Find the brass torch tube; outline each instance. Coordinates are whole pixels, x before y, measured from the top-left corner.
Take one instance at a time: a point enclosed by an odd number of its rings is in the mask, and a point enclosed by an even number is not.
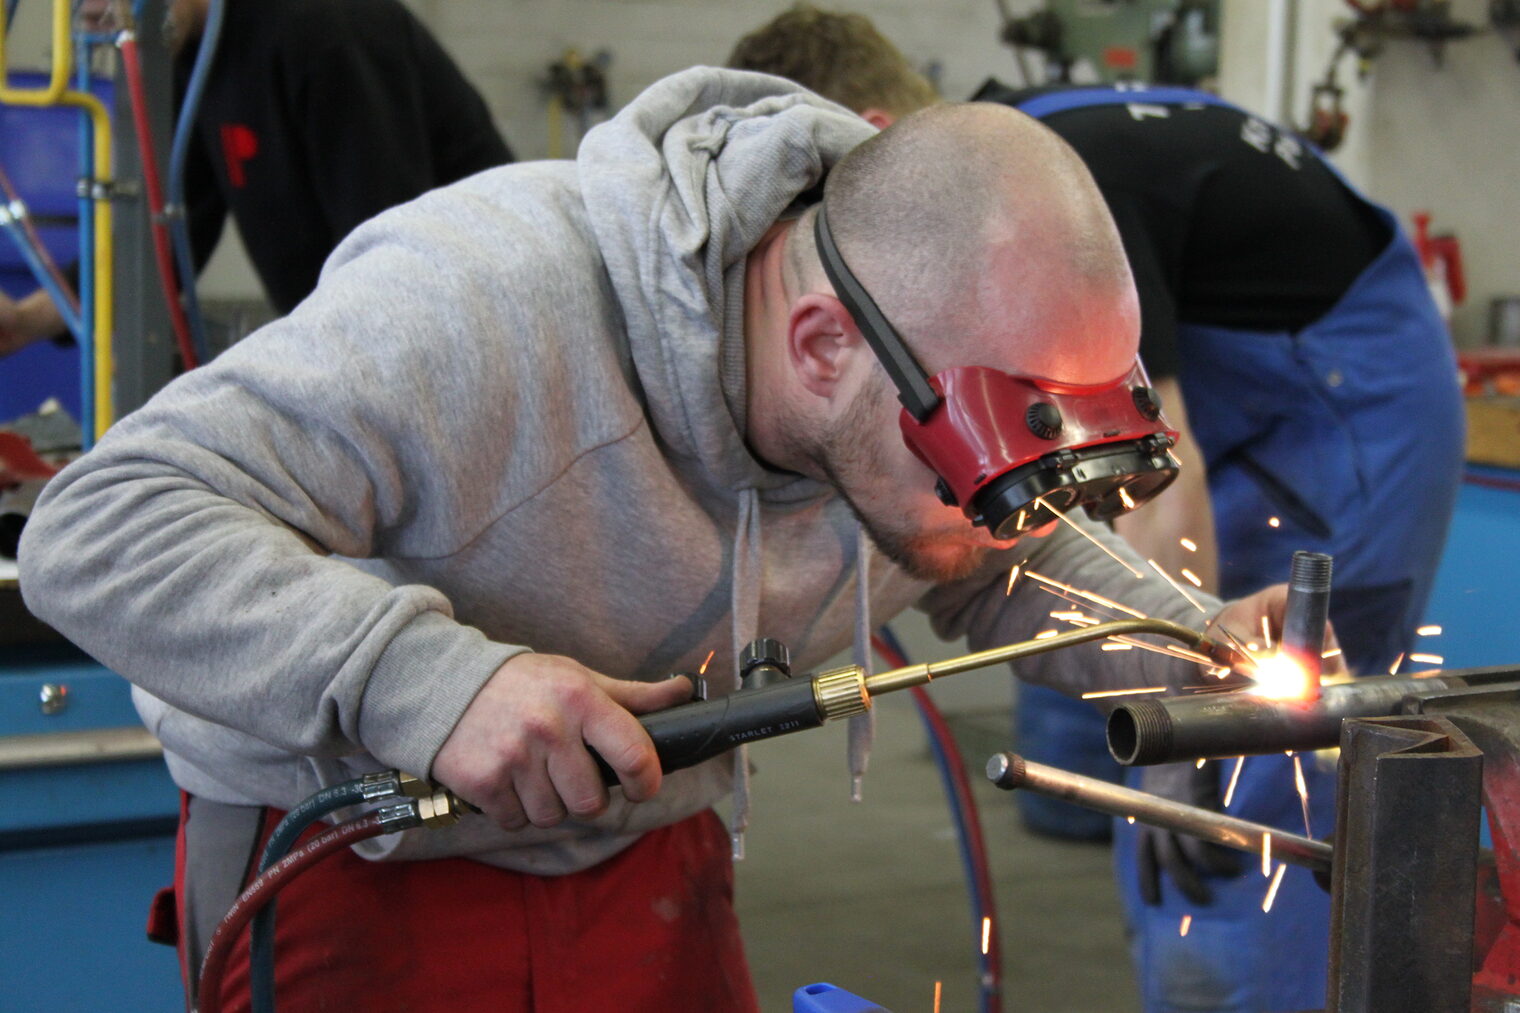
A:
[[[1265,825],[1173,801],[1097,779],[1032,762],[1011,753],[997,753],[987,762],[988,779],[1004,790],[1023,789],[1113,815],[1122,816],[1260,856],[1267,836],[1271,838],[1270,853],[1274,859],[1316,870],[1329,871],[1334,853],[1330,844]]]
[[[1181,641],[1193,650],[1211,657],[1218,656],[1221,649],[1202,633],[1189,627],[1165,620],[1145,618],[1113,621],[1064,633],[1043,639],[1024,641],[938,661],[911,665],[879,673],[865,678],[865,689],[870,696],[926,684],[934,679],[1112,636],[1141,633],[1157,634]]]

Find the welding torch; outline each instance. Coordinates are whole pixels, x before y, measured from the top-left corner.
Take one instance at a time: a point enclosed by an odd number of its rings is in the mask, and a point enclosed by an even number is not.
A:
[[[1118,635],[1153,634],[1173,639],[1224,667],[1239,659],[1232,649],[1187,626],[1160,619],[1141,618],[1120,620],[932,662],[909,665],[870,675],[857,664],[792,678],[780,644],[772,640],[758,641],[745,650],[745,687],[721,697],[684,704],[642,716],[638,719],[652,740],[664,772],[688,768],[743,744],[804,730],[869,710],[875,696],[926,684],[935,679]],[[606,785],[619,783],[611,766],[592,750]]]

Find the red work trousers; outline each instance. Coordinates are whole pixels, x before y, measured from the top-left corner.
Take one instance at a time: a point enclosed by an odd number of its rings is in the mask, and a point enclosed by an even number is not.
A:
[[[276,948],[277,997],[280,1013],[315,1011],[393,1013],[584,1013],[588,1011],[699,1013],[758,1010],[733,907],[733,875],[727,834],[711,810],[646,835],[610,860],[580,873],[549,877],[512,872],[465,859],[371,863],[344,849],[313,867],[279,894]],[[230,1013],[249,1011],[247,932],[236,945],[223,982],[224,1009]],[[284,814],[271,810],[263,825],[266,837]],[[183,898],[183,860],[179,861],[176,886]]]

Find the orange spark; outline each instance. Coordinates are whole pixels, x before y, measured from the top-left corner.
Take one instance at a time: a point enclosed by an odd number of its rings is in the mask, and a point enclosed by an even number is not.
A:
[[[934,1013],[940,1013],[941,1006],[942,982],[937,980],[934,989],[934,1002],[933,1009]]]
[[[1106,642],[1099,648],[1104,651],[1125,651],[1133,649],[1133,645],[1128,643]]]
[[[1261,626],[1263,634],[1263,641],[1267,650],[1273,649],[1273,640],[1270,629],[1269,620],[1267,616],[1261,616]]]
[[[1286,864],[1279,864],[1273,877],[1263,901],[1262,908],[1263,912],[1269,912],[1275,899],[1276,894],[1286,868]]]
[[[1230,805],[1234,795],[1245,757],[1237,757],[1227,789],[1222,802],[1222,807],[1227,809]]]
[[[1184,914],[1181,919],[1179,930],[1180,937],[1186,937],[1189,931],[1192,919],[1191,914]]]
[[[1262,833],[1262,873],[1264,878],[1271,876],[1271,852],[1272,838],[1270,833]]]
[[[1439,665],[1444,663],[1444,656],[1425,653],[1413,653],[1409,655],[1409,661],[1422,663]]]
[[[1199,769],[1201,770],[1207,761],[1206,758],[1198,758],[1195,764],[1195,769]]]
[[[712,649],[699,667],[698,675],[704,675],[710,663],[715,655],[715,649]]]
[[[1036,640],[1043,640],[1052,638],[1058,635],[1060,631],[1053,629],[1047,629],[1037,634],[1033,639]]]
[[[1170,575],[1166,573],[1154,559],[1147,559],[1147,563],[1171,586],[1186,600],[1201,612],[1207,611],[1188,591],[1175,581]]]
[[[1443,627],[1438,624],[1431,624],[1417,628],[1416,633],[1421,636],[1433,636],[1442,634]]]
[[[984,916],[982,923],[981,952],[985,956],[989,951],[991,924],[991,920],[990,916]]]
[[[1012,588],[1020,573],[1020,565],[1014,565],[1010,571],[1005,592],[1005,596],[1011,594]]]
[[[1190,552],[1197,552],[1197,543],[1188,538],[1184,537],[1179,540],[1179,544],[1186,550]]]
[[[1069,519],[1063,512],[1052,506],[1041,497],[1037,497],[1034,503],[1052,513],[1057,519],[1065,523],[1091,542],[1101,550],[1134,574],[1138,578],[1143,578],[1143,573],[1138,570],[1100,542],[1086,530]]]
[[[1321,657],[1323,659],[1328,659],[1342,655],[1342,649],[1338,647],[1322,652]]]
[[[1165,652],[1177,655],[1207,666],[1213,666],[1213,659],[1198,652],[1187,649],[1175,644],[1168,643],[1164,648]]]
[[[1167,686],[1132,688],[1116,690],[1087,692],[1081,695],[1081,699],[1090,699],[1117,696],[1165,692]]]
[[[1272,516],[1267,521],[1268,525],[1273,528],[1279,528],[1281,524],[1280,520],[1277,516]]]
[[[1297,755],[1293,755],[1295,786],[1301,802],[1306,836],[1312,836],[1309,808],[1309,799],[1308,792],[1302,769],[1301,758]]]
[[[1404,659],[1405,655],[1401,652],[1396,658],[1389,670],[1389,675],[1396,674]]]
[[[1127,816],[1126,820],[1128,824],[1133,825],[1136,821],[1136,817],[1132,816]]]
[[[1064,621],[1068,621],[1087,618],[1085,614],[1079,610],[1057,610],[1048,613],[1051,618]]]
[[[1186,568],[1182,568],[1180,572],[1182,576],[1196,587],[1201,589],[1202,585],[1201,580],[1190,570]]]
[[[1027,576],[1042,583],[1059,589],[1109,608],[1123,612],[1138,618],[1146,618],[1144,613],[1092,592],[1081,590],[1032,571],[1027,571]]]
[[[1125,488],[1121,486],[1118,490],[1118,496],[1125,507],[1129,510],[1135,510],[1137,505]]]

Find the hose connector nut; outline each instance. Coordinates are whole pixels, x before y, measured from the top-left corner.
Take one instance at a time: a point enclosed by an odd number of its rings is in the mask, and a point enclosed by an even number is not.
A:
[[[819,673],[813,680],[814,697],[819,712],[825,722],[866,712],[871,706],[870,694],[866,687],[865,672],[858,666],[848,666]]]

